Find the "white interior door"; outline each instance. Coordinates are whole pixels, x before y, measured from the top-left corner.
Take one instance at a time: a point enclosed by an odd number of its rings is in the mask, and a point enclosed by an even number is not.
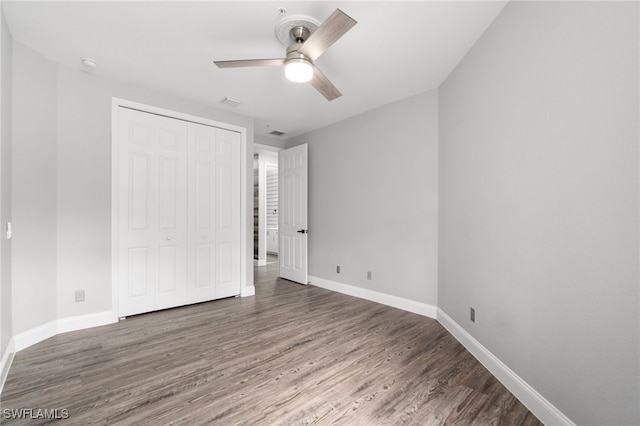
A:
[[[187,173],[187,126],[185,122],[120,107],[119,114],[118,186],[118,240],[119,316],[131,315],[186,303],[187,289],[186,239],[187,231],[187,194],[181,189],[186,187]]]
[[[279,152],[279,240],[279,273],[280,277],[303,284],[308,284],[307,257],[308,230],[307,224],[307,145],[304,144]]]

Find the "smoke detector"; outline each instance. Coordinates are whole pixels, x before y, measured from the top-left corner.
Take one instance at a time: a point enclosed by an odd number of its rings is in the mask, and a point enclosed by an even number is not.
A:
[[[96,61],[92,59],[88,58],[82,58],[80,62],[85,70],[90,71],[94,70],[96,69],[98,65]]]

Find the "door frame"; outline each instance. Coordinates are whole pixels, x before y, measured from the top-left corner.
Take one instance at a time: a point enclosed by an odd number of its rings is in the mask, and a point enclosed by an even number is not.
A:
[[[249,251],[250,244],[248,240],[249,235],[253,241],[253,232],[248,233],[249,229],[253,231],[253,227],[249,225],[248,221],[253,215],[249,216],[247,211],[250,207],[248,200],[247,154],[248,150],[247,129],[243,127],[154,106],[119,98],[112,97],[112,139],[111,230],[112,239],[111,243],[112,313],[116,322],[118,318],[119,307],[118,256],[118,207],[117,203],[118,197],[117,172],[118,168],[118,108],[123,107],[180,120],[229,130],[237,132],[241,135],[240,172],[240,212],[241,216],[240,273],[240,297],[252,296],[255,294],[252,271],[253,263],[253,251]],[[253,195],[251,187],[251,197]]]

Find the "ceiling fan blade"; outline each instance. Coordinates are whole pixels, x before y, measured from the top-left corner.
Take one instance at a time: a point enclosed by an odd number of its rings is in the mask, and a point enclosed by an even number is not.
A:
[[[247,60],[238,60],[218,61],[214,61],[215,65],[219,68],[231,68],[242,67],[265,66],[279,66],[284,64],[285,59],[251,59]]]
[[[341,92],[335,87],[323,73],[319,70],[317,66],[313,65],[314,71],[313,76],[309,83],[317,90],[329,101],[333,100],[341,96],[342,96]]]
[[[297,51],[313,61],[317,59],[325,50],[333,44],[355,25],[357,22],[339,9],[336,9],[317,29],[303,44]]]

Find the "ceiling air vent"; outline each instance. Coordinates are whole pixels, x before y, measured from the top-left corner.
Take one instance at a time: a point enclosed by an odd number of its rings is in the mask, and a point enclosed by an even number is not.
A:
[[[242,102],[242,101],[237,100],[229,98],[230,97],[225,97],[219,102],[222,104],[231,107],[235,107],[239,106]]]
[[[285,132],[281,132],[281,131],[274,130],[269,133],[271,135],[277,136],[281,136],[286,134]]]

